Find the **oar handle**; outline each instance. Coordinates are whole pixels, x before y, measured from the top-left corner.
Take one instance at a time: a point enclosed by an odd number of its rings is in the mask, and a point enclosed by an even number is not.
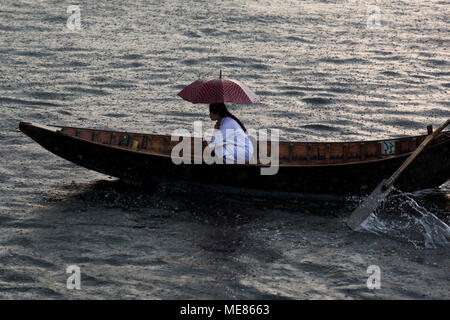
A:
[[[430,141],[434,139],[437,135],[439,135],[442,130],[450,124],[450,119],[449,119],[431,134],[426,137],[426,138],[409,157],[395,172],[387,181],[384,185],[383,188],[385,190],[389,188],[395,181],[398,177],[406,168],[420,153],[427,145]]]

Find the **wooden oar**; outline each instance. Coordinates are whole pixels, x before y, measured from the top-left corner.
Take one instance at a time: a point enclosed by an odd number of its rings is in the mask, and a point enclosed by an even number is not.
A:
[[[447,126],[450,124],[450,119],[449,119],[435,131],[427,136],[425,140],[420,145],[396,171],[388,180],[384,179],[361,205],[356,210],[355,209],[346,224],[353,230],[357,229],[384,200],[392,189],[393,184],[400,175],[407,167],[420,153],[427,145],[431,141]]]

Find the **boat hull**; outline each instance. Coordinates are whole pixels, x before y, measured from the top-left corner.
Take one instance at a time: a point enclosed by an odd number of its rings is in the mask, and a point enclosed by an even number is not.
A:
[[[261,175],[259,165],[214,164],[185,164],[175,165],[169,157],[110,146],[85,140],[62,134],[54,128],[34,125],[30,123],[21,122],[18,128],[46,149],[58,156],[86,168],[130,182],[142,184],[152,184],[161,179],[184,180],[213,184],[228,185],[236,187],[304,193],[351,195],[361,195],[370,193],[379,183],[383,179],[390,176],[405,161],[409,154],[402,155],[386,159],[339,164],[309,165],[281,165],[276,175]],[[404,172],[394,185],[404,191],[411,191],[436,187],[446,182],[450,177],[450,137],[426,148]]]

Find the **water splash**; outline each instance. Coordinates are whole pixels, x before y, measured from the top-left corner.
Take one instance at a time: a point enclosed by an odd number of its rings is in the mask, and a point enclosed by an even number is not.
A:
[[[415,223],[422,226],[425,231],[424,235],[425,245],[426,248],[434,248],[442,246],[449,246],[450,242],[450,227],[436,216],[436,215],[429,211],[424,207],[420,206],[414,199],[406,195],[407,201],[411,208],[421,215],[418,217],[414,217]]]
[[[450,248],[450,227],[435,214],[428,209],[421,205],[413,198],[413,194],[400,192],[397,189],[388,199],[376,212],[371,214],[365,222],[360,227],[361,231],[365,231],[398,239],[412,243],[417,248],[434,249],[444,247]]]

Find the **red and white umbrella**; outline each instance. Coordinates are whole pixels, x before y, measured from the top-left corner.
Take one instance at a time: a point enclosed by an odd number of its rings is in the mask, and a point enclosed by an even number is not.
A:
[[[200,79],[192,83],[179,92],[178,95],[185,100],[186,100],[195,104],[200,103],[204,104],[219,103],[223,103],[227,102],[237,104],[250,104],[259,101],[259,97],[249,88],[244,84],[236,80],[222,78],[220,73],[220,79]]]

